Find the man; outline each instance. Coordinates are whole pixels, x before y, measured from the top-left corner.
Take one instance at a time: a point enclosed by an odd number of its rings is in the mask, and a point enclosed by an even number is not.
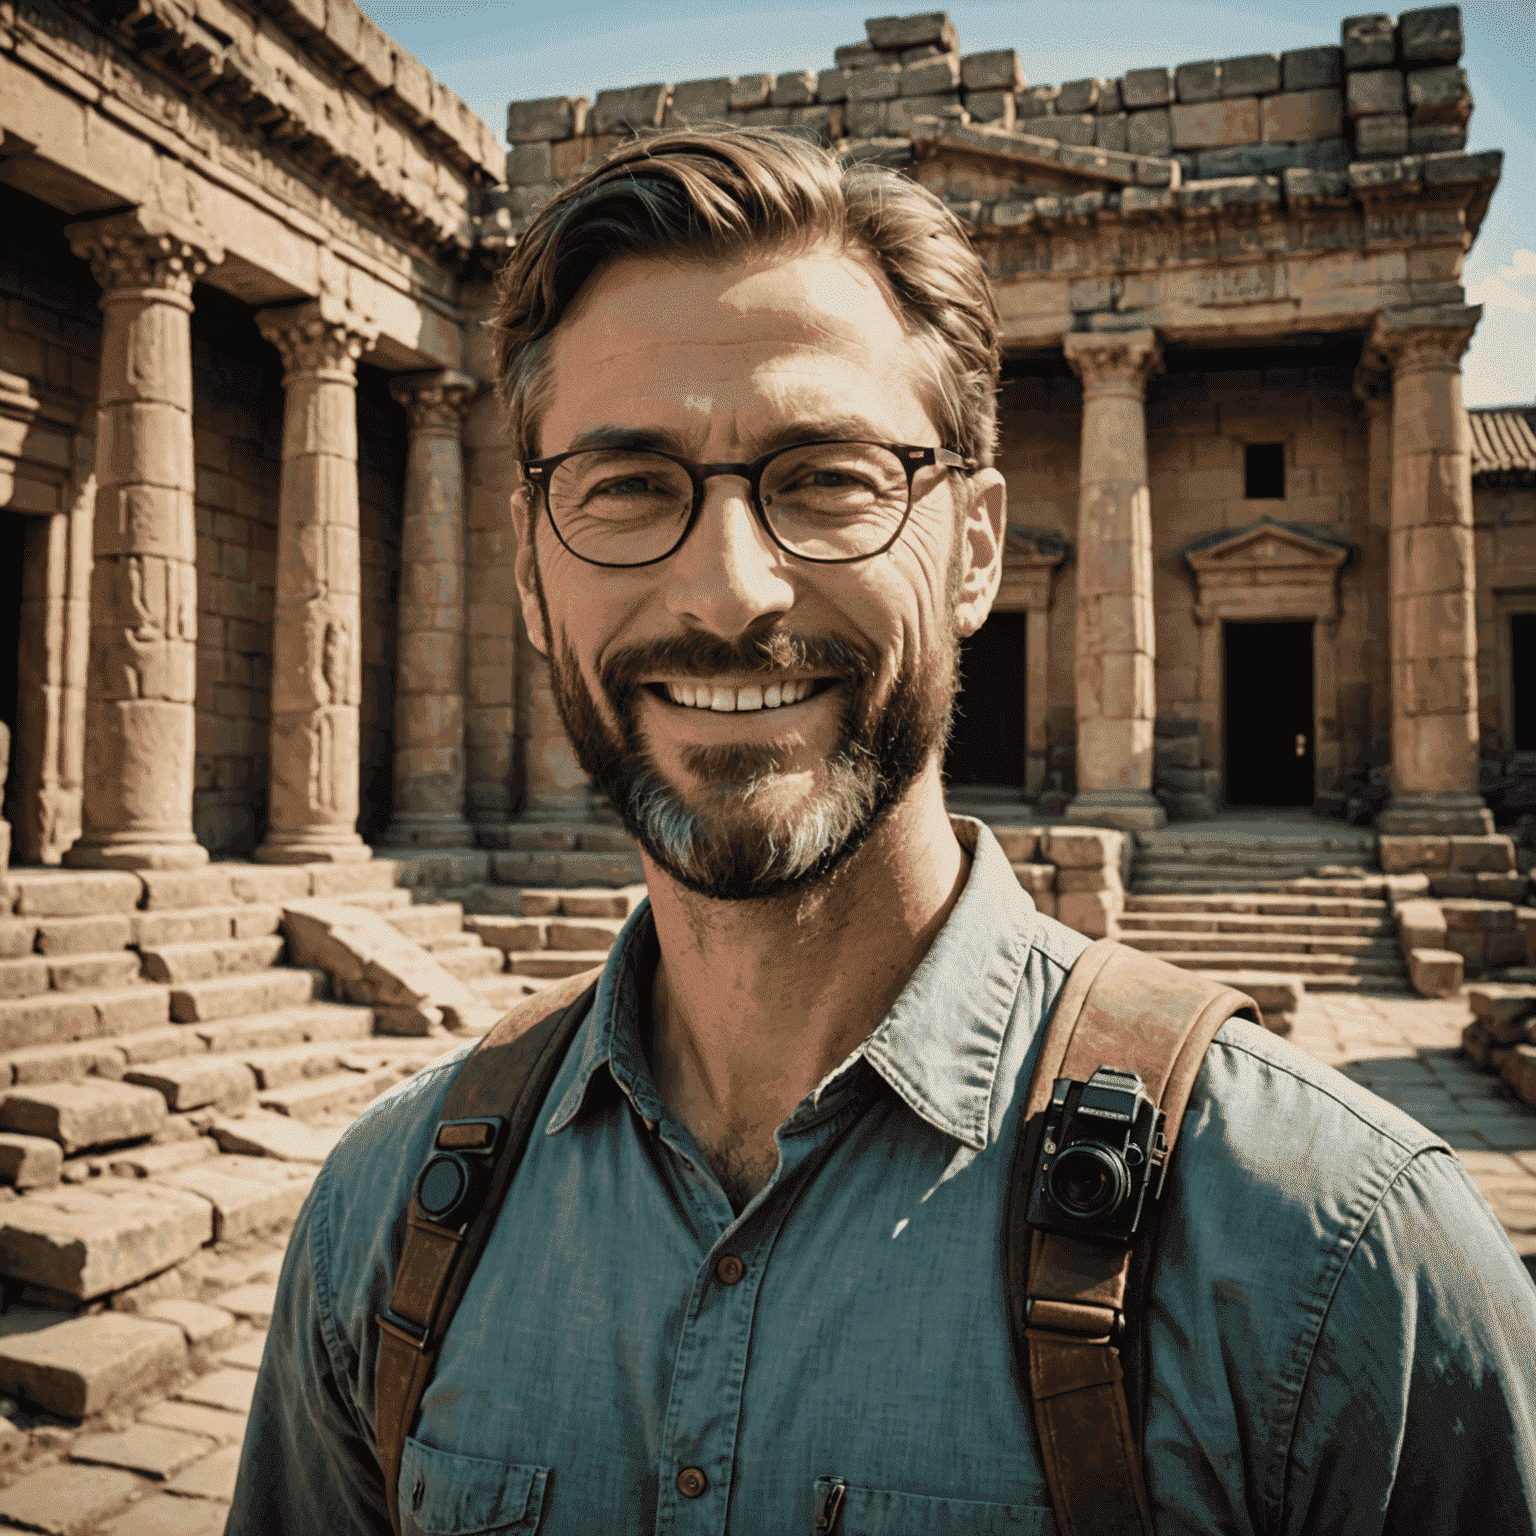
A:
[[[640,840],[649,896],[617,939],[591,1009],[560,1069],[427,1389],[396,1483],[404,1532],[802,1533],[833,1510],[843,1532],[931,1536],[1056,1529],[1030,1415],[1010,1354],[999,1237],[1011,1153],[1043,1026],[1085,939],[1037,913],[984,826],[946,816],[940,771],[961,637],[983,623],[999,584],[1006,501],[991,460],[999,327],[982,268],[953,217],[912,182],[768,132],[670,133],[619,149],[542,213],[511,257],[499,307],[504,389],[525,477],[512,499],[522,610],[582,762]],[[1450,1149],[1414,1122],[1254,1025],[1233,1020],[1218,1033],[1197,1081],[1162,1202],[1146,1322],[1151,1381],[1144,1466],[1159,1533],[1536,1531],[1536,1290]],[[352,1127],[320,1175],[288,1250],[229,1528],[235,1534],[387,1530],[374,1430],[376,1354],[412,1189],[461,1054],[376,1105]]]

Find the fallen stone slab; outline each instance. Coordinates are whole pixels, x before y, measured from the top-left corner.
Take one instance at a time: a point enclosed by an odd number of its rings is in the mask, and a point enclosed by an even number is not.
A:
[[[65,1464],[34,1471],[0,1492],[0,1519],[49,1536],[70,1536],[87,1524],[105,1516],[127,1503],[140,1486],[135,1475],[115,1468]]]
[[[248,1103],[256,1088],[255,1074],[240,1060],[231,1056],[198,1055],[173,1059],[128,1069],[125,1073],[125,1081],[157,1091],[170,1110],[182,1112],[212,1104],[227,1112]]]
[[[162,1095],[143,1086],[100,1080],[75,1083],[14,1086],[0,1101],[0,1127],[30,1135],[47,1137],[59,1143],[66,1153],[154,1134],[166,1119],[166,1101]]]
[[[296,963],[320,967],[337,979],[353,1001],[413,1010],[428,1020],[441,1019],[450,1029],[482,1022],[487,1010],[471,990],[419,944],[399,933],[383,915],[334,902],[310,901],[285,904],[282,923]]]
[[[63,1153],[58,1143],[50,1139],[11,1132],[0,1133],[0,1182],[22,1189],[49,1188],[58,1184],[61,1176]]]
[[[183,1402],[245,1414],[249,1412],[254,1392],[256,1377],[254,1373],[236,1368],[226,1368],[196,1379],[179,1389],[174,1396]],[[179,1344],[182,1338],[178,1331],[175,1335]]]
[[[73,1319],[46,1330],[0,1340],[0,1390],[63,1417],[79,1419],[104,1408],[123,1397],[160,1386],[186,1366],[187,1347],[180,1328],[108,1311],[94,1316]]]
[[[229,1502],[234,1494],[240,1458],[240,1448],[228,1447],[216,1451],[194,1464],[167,1485],[168,1492],[182,1497]]]
[[[128,1287],[180,1262],[213,1238],[213,1216],[210,1202],[192,1193],[145,1180],[125,1180],[103,1175],[84,1186],[64,1186],[0,1204],[0,1271],[9,1279],[84,1301]]]
[[[162,1480],[172,1476],[208,1453],[207,1441],[198,1436],[150,1425],[137,1424],[123,1432],[81,1435],[70,1445],[70,1457],[74,1462],[114,1467]]]
[[[274,1184],[265,1180],[237,1177],[222,1171],[220,1167],[227,1159],[220,1158],[210,1162],[174,1171],[160,1176],[158,1182],[199,1195],[213,1206],[214,1240],[220,1242],[284,1223],[291,1223],[298,1213],[308,1192],[307,1183]]]
[[[243,1439],[247,1422],[245,1414],[205,1405],[170,1400],[154,1404],[140,1414],[139,1422],[205,1436],[222,1444],[239,1444]]]
[[[319,1129],[284,1115],[259,1110],[249,1112],[239,1119],[217,1121],[210,1132],[223,1152],[262,1156],[281,1161],[317,1165],[323,1162],[340,1138],[340,1129]]]
[[[236,1323],[232,1314],[224,1309],[182,1298],[167,1298],[144,1309],[139,1315],[151,1320],[174,1324],[180,1328],[189,1346],[217,1350],[228,1344],[235,1337]]]

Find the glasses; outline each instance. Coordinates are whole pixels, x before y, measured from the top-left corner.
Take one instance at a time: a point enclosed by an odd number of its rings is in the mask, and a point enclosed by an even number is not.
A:
[[[600,567],[631,568],[663,561],[680,547],[699,518],[708,479],[725,475],[748,480],[753,511],[775,544],[788,553],[816,563],[846,563],[870,558],[889,549],[901,534],[913,505],[916,473],[927,466],[970,473],[978,464],[946,448],[850,441],[818,441],[791,445],[748,463],[694,463],[665,453],[619,448],[580,450],[522,463],[528,482],[542,487],[549,520],[563,546],[577,558]]]

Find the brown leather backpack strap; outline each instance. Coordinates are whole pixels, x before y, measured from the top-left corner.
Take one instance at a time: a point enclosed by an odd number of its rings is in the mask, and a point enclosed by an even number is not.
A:
[[[381,1332],[375,1387],[375,1437],[392,1529],[400,1536],[397,1481],[404,1447],[435,1366],[438,1350],[484,1248],[540,1110],[573,1036],[592,1005],[601,968],[556,982],[516,1005],[479,1043],[462,1064],[444,1103],[433,1145],[474,1150],[477,1137],[499,1136],[482,1202],[462,1232],[427,1221],[412,1197],[405,1240],[388,1307],[377,1319]],[[481,1127],[452,1124],[479,1118],[500,1124]]]
[[[1221,1024],[1238,1012],[1260,1017],[1250,998],[1112,941],[1100,940],[1086,948],[1068,978],[1052,1016],[1032,1081],[1010,1187],[1005,1236],[1007,1283],[1015,1356],[1027,1376],[1047,1481],[1062,1536],[1152,1536],[1153,1528],[1141,1463],[1140,1425],[1132,1415],[1120,1356],[1122,1340],[1143,1320],[1125,1316],[1132,1249],[1109,1247],[1033,1230],[1025,1220],[1036,1154],[1053,1085],[1061,1077],[1085,1082],[1101,1065],[1136,1071],[1165,1116],[1163,1138],[1170,1154],[1205,1050]]]

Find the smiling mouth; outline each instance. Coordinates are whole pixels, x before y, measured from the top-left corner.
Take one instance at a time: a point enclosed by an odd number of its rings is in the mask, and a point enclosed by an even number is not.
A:
[[[654,696],[679,707],[723,713],[750,712],[777,709],[794,705],[837,684],[836,678],[804,678],[778,681],[765,686],[756,684],[738,687],[726,687],[703,683],[695,684],[672,682],[647,683],[643,686]]]

